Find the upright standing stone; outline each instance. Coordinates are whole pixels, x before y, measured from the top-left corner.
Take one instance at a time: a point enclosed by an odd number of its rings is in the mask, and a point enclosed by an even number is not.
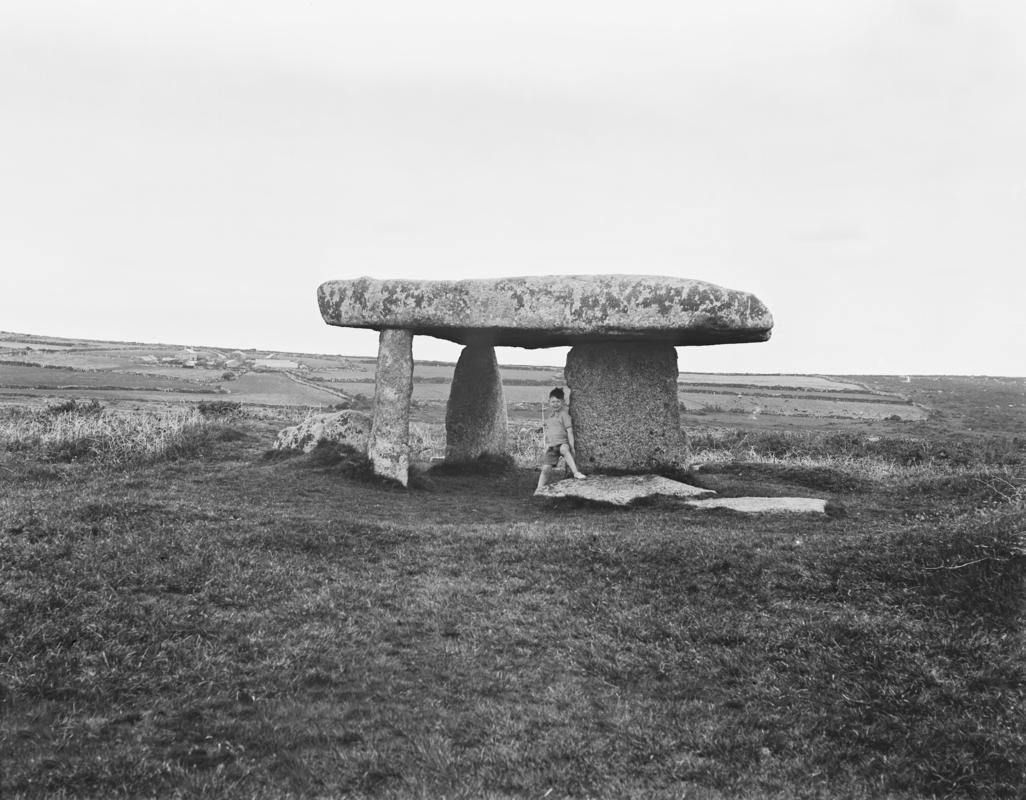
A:
[[[408,484],[409,460],[409,414],[413,383],[412,331],[403,329],[385,329],[380,332],[375,387],[374,414],[368,450],[368,455],[377,474],[397,480],[404,486]]]
[[[446,462],[453,463],[471,461],[483,454],[504,454],[506,450],[508,420],[501,379],[494,348],[487,345],[469,345],[462,350],[454,371],[446,412]]]
[[[681,429],[677,390],[677,358],[675,348],[669,343],[605,343],[574,345],[567,357],[565,376],[571,392],[569,408],[574,427],[578,463],[586,473],[590,469],[604,470],[648,471],[664,467],[684,467],[688,457],[686,439]]]

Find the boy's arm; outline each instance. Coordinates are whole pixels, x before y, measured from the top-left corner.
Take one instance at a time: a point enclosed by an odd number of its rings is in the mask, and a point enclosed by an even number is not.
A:
[[[571,451],[575,451],[575,442],[572,423],[568,413],[564,421],[564,425],[567,435],[569,446]]]

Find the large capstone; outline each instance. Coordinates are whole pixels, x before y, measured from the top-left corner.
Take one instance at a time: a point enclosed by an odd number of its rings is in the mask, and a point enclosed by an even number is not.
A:
[[[677,389],[677,355],[672,343],[665,342],[644,344],[584,344],[573,347],[567,357],[565,376],[570,392],[569,408],[576,440],[577,461],[582,470],[620,470],[638,472],[657,471],[662,468],[681,468],[686,466],[688,457],[686,438],[681,428]]]
[[[500,455],[506,453],[507,431],[507,413],[500,374],[494,348],[490,346],[472,345],[463,349],[455,366],[446,413],[446,461],[450,463],[468,462],[486,454]]]
[[[766,306],[754,295],[698,280],[656,276],[614,275],[562,275],[450,281],[433,281],[363,278],[326,282],[318,288],[318,300],[323,320],[330,325],[381,330],[393,327],[462,343],[536,348],[592,342],[661,341],[676,345],[696,345],[766,341],[774,323]]]
[[[380,332],[378,358],[376,374],[373,421],[368,449],[368,455],[377,474],[396,480],[405,486],[408,482],[409,468],[409,414],[413,383],[412,332],[405,330],[386,329]]]

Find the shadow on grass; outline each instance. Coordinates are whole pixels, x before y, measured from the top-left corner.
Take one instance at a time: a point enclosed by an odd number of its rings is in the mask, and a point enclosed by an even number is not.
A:
[[[264,452],[262,459],[266,462],[289,462],[299,468],[323,471],[337,476],[381,487],[403,489],[402,484],[397,481],[375,473],[373,464],[367,454],[350,445],[321,439],[310,452],[304,453],[299,450],[281,450],[273,449]]]
[[[712,482],[704,476],[727,476],[741,478],[751,485],[763,484],[773,487],[773,491],[780,491],[788,485],[823,492],[854,494],[865,494],[875,489],[872,481],[852,475],[840,469],[821,466],[796,466],[783,464],[733,463],[711,463],[703,465],[700,472],[694,475],[693,482],[706,488],[713,488]]]
[[[507,475],[517,470],[513,457],[507,454],[500,454],[484,453],[472,460],[453,462],[444,462],[432,465],[428,471],[429,475],[444,477],[463,476],[498,476]]]

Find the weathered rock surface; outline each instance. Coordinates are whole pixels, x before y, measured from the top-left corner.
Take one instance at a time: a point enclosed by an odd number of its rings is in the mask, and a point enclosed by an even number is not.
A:
[[[822,499],[795,497],[739,497],[727,498],[711,497],[715,492],[686,484],[656,475],[611,476],[595,475],[584,480],[566,479],[550,484],[535,492],[535,496],[546,498],[578,498],[616,506],[626,506],[641,498],[658,495],[679,498],[683,505],[698,509],[726,508],[744,513],[825,513],[826,501]]]
[[[340,412],[316,414],[309,417],[298,425],[285,428],[277,436],[273,446],[276,450],[300,450],[307,453],[314,449],[319,441],[323,440],[348,445],[366,454],[372,426],[372,419],[368,414],[351,410],[338,411]]]
[[[500,374],[494,348],[490,346],[470,345],[461,352],[454,371],[446,412],[446,462],[453,463],[472,461],[485,453],[498,455],[506,452],[507,432],[507,413]]]
[[[736,497],[732,498],[715,498],[692,500],[685,501],[689,506],[702,509],[725,508],[744,513],[782,512],[787,513],[826,513],[826,500],[813,498],[793,497]]]
[[[676,346],[766,341],[774,324],[767,308],[755,295],[697,280],[655,276],[595,275],[591,276],[537,276],[482,280],[432,281],[363,278],[326,282],[318,288],[318,301],[324,322],[338,326],[377,329],[400,328],[465,344],[483,344],[534,348],[602,341],[665,341]]]
[[[653,471],[661,467],[685,467],[688,457],[686,438],[681,428],[677,387],[677,356],[674,347],[667,343],[578,344],[568,353],[565,375],[570,391],[569,411],[573,422],[578,463],[585,472],[594,469]]]
[[[298,425],[288,427],[280,431],[271,448],[277,450],[299,450],[305,453],[311,452],[319,442],[324,441],[347,445],[362,453],[367,454],[372,425],[372,417],[366,413],[352,410],[317,414],[310,416]],[[411,429],[409,433],[409,444],[408,449],[410,461],[429,461],[431,456],[431,447],[417,431]]]
[[[641,498],[656,495],[690,498],[709,496],[716,492],[685,484],[657,474],[618,476],[593,475],[584,480],[568,479],[549,484],[536,491],[535,496],[551,498],[575,497],[618,506],[625,506]]]
[[[412,332],[406,330],[387,329],[380,332],[378,361],[376,371],[374,411],[368,451],[375,473],[407,485],[409,474],[409,413],[413,384]]]

